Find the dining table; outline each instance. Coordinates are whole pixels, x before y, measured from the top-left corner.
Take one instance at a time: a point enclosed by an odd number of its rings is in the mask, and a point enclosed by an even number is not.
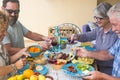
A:
[[[42,74],[46,76],[50,76],[54,79],[52,80],[83,80],[82,76],[77,75],[77,76],[66,73],[66,70],[62,68],[66,65],[70,63],[66,63],[63,67],[59,69],[55,69],[51,63],[50,64],[48,60],[47,63],[43,65],[44,64],[40,64],[36,63],[36,64],[44,66],[43,67],[43,69]],[[81,47],[81,42],[75,41],[74,44],[69,44],[67,43],[65,48],[63,49],[59,49],[58,53],[57,51],[56,54],[62,52],[66,54],[70,54],[73,50],[73,48],[77,47]],[[25,69],[26,68],[24,68],[18,72],[21,72],[18,74],[22,74]],[[29,69],[29,65],[28,63],[25,67],[28,67]],[[48,51],[47,50],[43,53],[43,54],[46,54],[44,53]],[[42,56],[46,57],[44,55]],[[72,63],[72,62],[73,61],[69,62]]]
[[[48,63],[45,65],[48,69],[49,70],[47,74],[48,76],[52,76],[54,79],[55,80],[84,80],[80,77],[72,76],[68,74],[65,73],[63,69],[59,69],[59,70],[54,69],[52,65],[49,63]],[[61,49],[60,52],[68,53],[72,51],[73,48],[77,46],[80,46],[82,44],[79,42],[74,43],[76,44],[67,44],[65,49]]]

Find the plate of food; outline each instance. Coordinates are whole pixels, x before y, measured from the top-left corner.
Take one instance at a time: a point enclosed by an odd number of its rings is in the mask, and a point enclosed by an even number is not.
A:
[[[88,73],[95,70],[94,67],[88,64],[81,63],[77,63],[76,66],[76,70],[81,73],[78,75],[81,77],[88,76],[90,74]]]
[[[74,59],[73,58],[72,63],[78,63],[79,61],[79,63],[92,64],[94,63],[94,59],[92,58],[87,58],[77,57],[77,59]],[[90,46],[80,46],[78,47],[82,47],[90,51],[95,51],[96,49]],[[74,47],[73,52],[75,52],[75,48]]]
[[[38,72],[43,75],[47,74],[48,72],[48,68],[46,66],[38,64],[35,64],[33,68],[33,70],[35,73]],[[18,74],[21,74],[25,71],[23,70],[29,69],[31,65],[28,63],[27,63],[22,69],[18,70]]]
[[[76,68],[76,64],[70,63],[65,65],[62,67],[62,69],[64,72],[65,73],[71,76],[75,76],[81,72],[78,72]]]
[[[64,72],[65,73],[71,76],[80,77],[88,76],[90,71],[94,71],[94,67],[93,67],[90,65],[81,63],[77,63],[73,64],[74,63],[70,63],[65,65],[62,67],[62,68]]]
[[[47,74],[48,72],[48,68],[44,66],[39,64],[35,64],[36,68],[35,67],[34,72],[38,72],[43,75]]]

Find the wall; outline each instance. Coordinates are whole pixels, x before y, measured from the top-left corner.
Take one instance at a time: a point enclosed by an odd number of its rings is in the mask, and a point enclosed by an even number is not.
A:
[[[19,20],[29,29],[36,32],[46,35],[48,34],[48,27],[61,24],[66,22],[73,23],[79,26],[80,26],[88,22],[88,21],[92,21],[93,19],[93,10],[97,4],[97,0],[20,0],[21,7]],[[1,1],[3,0],[0,0],[0,5],[2,4]]]
[[[97,4],[101,3],[102,2],[107,2],[113,5],[116,3],[120,2],[120,0],[97,0]]]

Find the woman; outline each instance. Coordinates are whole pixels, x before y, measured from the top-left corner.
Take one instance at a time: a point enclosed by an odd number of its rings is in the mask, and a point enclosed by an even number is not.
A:
[[[114,44],[118,37],[116,34],[117,33],[112,32],[111,25],[109,19],[107,15],[108,10],[111,8],[111,5],[107,3],[103,2],[105,3],[100,3],[94,10],[94,18],[98,26],[98,28],[96,28],[90,32],[87,32],[83,34],[76,34],[78,35],[73,34],[71,37],[71,40],[75,40],[76,39],[81,42],[85,42],[89,41],[96,40],[96,44],[93,46],[95,47],[97,51],[102,50],[107,50]],[[96,62],[98,66],[99,71],[100,71],[107,74],[111,75],[113,66],[112,67],[113,61],[114,60],[106,61],[100,61],[96,60]]]
[[[7,28],[8,24],[8,16],[4,13],[0,11],[0,80],[7,80],[9,74],[15,72],[19,69],[23,68],[24,64],[25,66],[26,60],[27,59],[23,59],[17,60],[24,55],[27,56],[29,56],[29,54],[25,52],[26,50],[26,48],[23,49],[14,55],[13,56],[9,56],[6,50],[2,44],[2,41],[6,33]]]

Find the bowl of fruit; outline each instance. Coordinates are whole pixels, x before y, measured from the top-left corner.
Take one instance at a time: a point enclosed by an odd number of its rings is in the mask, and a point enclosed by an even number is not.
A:
[[[28,51],[32,58],[33,56],[34,58],[39,56],[40,55],[42,51],[42,47],[38,45],[33,45],[29,47],[28,46]]]

